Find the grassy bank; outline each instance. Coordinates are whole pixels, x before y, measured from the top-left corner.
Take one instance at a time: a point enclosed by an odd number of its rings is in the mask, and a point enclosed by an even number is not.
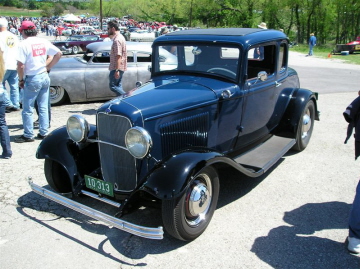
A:
[[[360,53],[356,53],[347,55],[346,56],[338,54],[334,55],[330,54],[334,46],[326,45],[328,46],[315,46],[314,49],[314,56],[322,58],[328,58],[329,56],[332,58],[342,60],[348,63],[360,65]],[[309,49],[307,45],[300,45],[290,48],[291,51],[301,52],[300,53],[308,54]]]
[[[41,17],[41,10],[37,10],[19,9],[14,7],[10,7],[0,6],[0,14],[1,16],[18,17]]]

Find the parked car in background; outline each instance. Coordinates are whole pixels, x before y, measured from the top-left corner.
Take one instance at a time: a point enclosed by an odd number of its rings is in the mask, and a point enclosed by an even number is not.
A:
[[[72,209],[124,231],[140,236],[153,239],[163,239],[163,230],[160,221],[158,227],[147,227],[134,224],[122,219],[122,215],[145,206],[161,209],[162,224],[168,234],[180,240],[194,240],[206,230],[217,207],[220,184],[226,184],[218,169],[234,169],[250,178],[255,178],[265,174],[289,150],[302,151],[309,145],[314,126],[314,121],[320,119],[317,107],[317,93],[301,88],[297,72],[288,66],[288,52],[289,40],[283,32],[275,30],[226,28],[178,31],[159,37],[153,42],[151,80],[142,86],[103,104],[96,112],[96,125],[90,125],[82,115],[73,115],[68,119],[66,127],[58,128],[47,136],[39,145],[36,156],[45,159],[44,169],[47,180],[53,191],[30,182],[30,186],[35,192]],[[96,210],[82,204],[76,196],[87,196],[94,201],[86,204],[99,203]],[[163,49],[174,51],[175,60],[170,64],[162,56]],[[117,212],[114,217],[104,211],[104,204],[112,205]],[[266,203],[266,197],[259,197],[259,203]],[[254,55],[256,50],[260,50],[260,56]],[[229,212],[229,214],[240,214],[244,212]],[[287,177],[291,181],[291,172]]]
[[[95,35],[72,35],[74,36],[70,36],[64,41],[57,41],[52,43],[57,47],[65,54],[76,54],[80,52],[84,52],[86,50],[86,46],[91,43],[98,42],[102,42],[103,40],[99,36]]]
[[[59,105],[68,100],[73,103],[100,100],[108,100],[116,96],[109,88],[108,71],[110,60],[109,54],[112,42],[96,42],[88,45],[85,53],[82,57],[62,58],[52,69],[49,75],[51,83],[50,90],[51,105]],[[151,43],[127,42],[127,60],[128,64],[127,69],[122,80],[122,86],[126,92],[134,88],[137,82],[147,82],[150,78],[149,66],[151,65],[152,56]],[[176,63],[177,58],[166,50],[164,48],[161,52],[161,56],[164,64],[170,65]]]
[[[130,33],[130,41],[143,42],[152,42],[155,38],[155,33],[153,32],[149,32],[146,30],[139,30],[131,32]]]
[[[346,52],[350,54],[352,54],[356,52],[360,52],[360,36],[358,36],[355,41],[352,41],[346,44],[337,44],[335,48],[333,49],[332,53],[334,54],[339,53]]]

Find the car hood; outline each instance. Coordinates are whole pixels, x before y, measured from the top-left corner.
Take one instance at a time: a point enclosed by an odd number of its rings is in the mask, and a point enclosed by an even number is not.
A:
[[[112,100],[104,104],[97,112],[105,112],[110,107],[111,113],[122,115],[131,118],[133,122],[137,121],[138,115],[142,115],[142,120],[148,120],[161,117],[186,110],[213,104],[218,101],[224,89],[232,89],[234,92],[234,84],[219,81],[212,79],[184,76],[182,77],[179,76],[175,77],[165,77],[155,78],[141,87],[130,91],[124,96]]]

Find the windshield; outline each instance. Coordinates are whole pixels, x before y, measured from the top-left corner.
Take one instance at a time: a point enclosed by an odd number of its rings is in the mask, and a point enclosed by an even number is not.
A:
[[[184,72],[208,74],[222,77],[233,80],[237,80],[240,58],[240,48],[221,44],[191,45],[192,44],[186,45],[166,44],[166,46],[158,46],[154,49],[157,50],[158,59],[155,63],[155,73],[162,72]],[[160,52],[164,50],[173,56],[172,61],[165,60]]]

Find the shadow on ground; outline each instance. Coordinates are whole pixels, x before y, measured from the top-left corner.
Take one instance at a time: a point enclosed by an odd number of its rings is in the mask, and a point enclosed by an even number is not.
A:
[[[330,268],[355,269],[360,268],[360,257],[349,254],[344,243],[346,238],[344,238],[344,242],[337,242],[330,239],[314,236],[314,232],[330,229],[348,229],[347,220],[352,205],[341,202],[327,202],[325,203],[309,203],[289,212],[285,212],[283,220],[292,226],[280,226],[270,230],[269,234],[265,237],[260,237],[255,240],[251,250],[263,261],[275,268],[309,268],[326,269]]]

